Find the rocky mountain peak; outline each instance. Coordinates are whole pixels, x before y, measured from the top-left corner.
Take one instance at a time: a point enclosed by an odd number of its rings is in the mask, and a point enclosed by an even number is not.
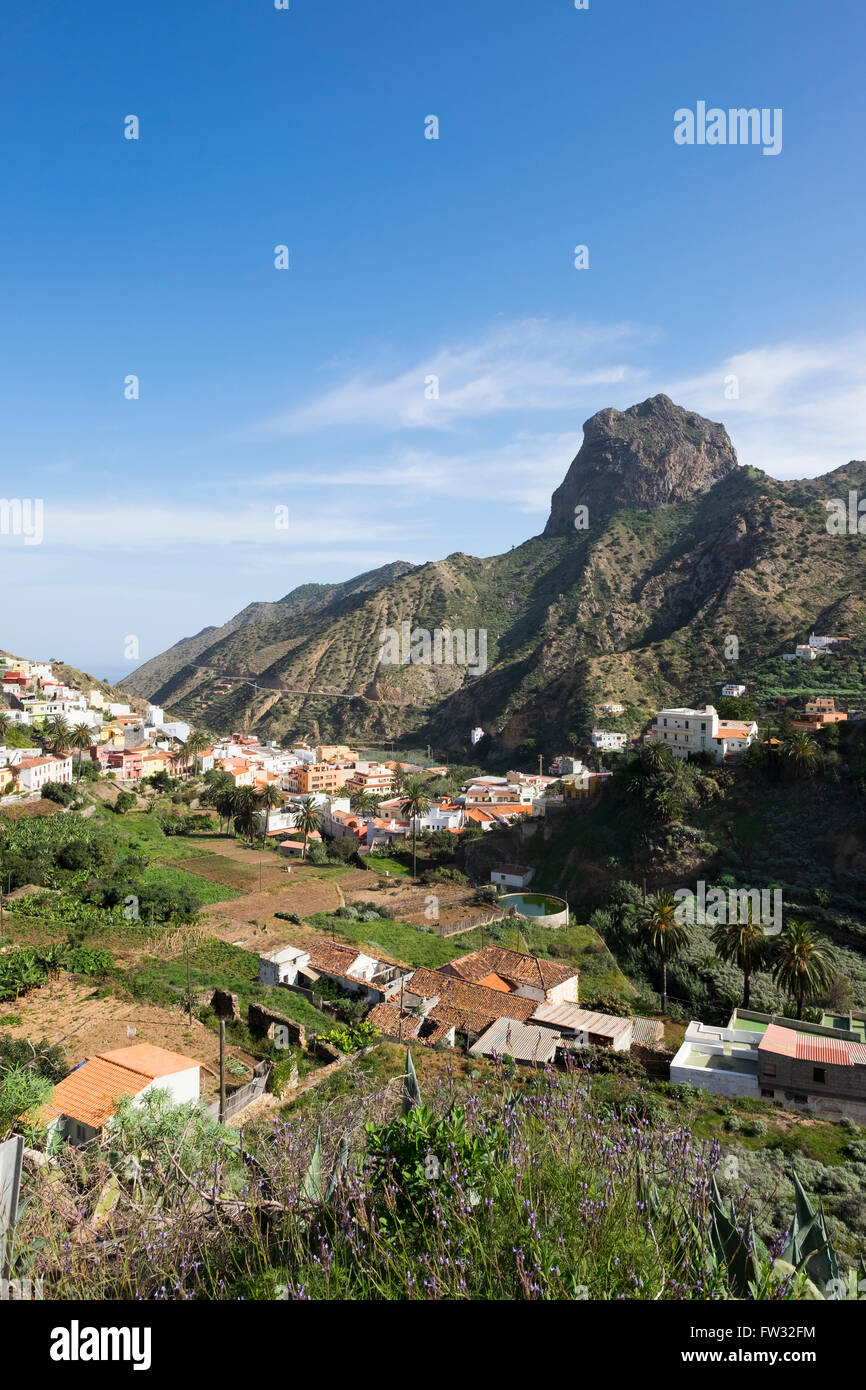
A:
[[[584,440],[561,485],[553,492],[550,516],[543,534],[550,536],[573,532],[576,505],[588,506],[590,518],[626,508],[651,509],[687,501],[705,492],[737,467],[736,453],[725,428],[679,406],[662,393],[624,411],[608,408],[598,412],[584,424]]]

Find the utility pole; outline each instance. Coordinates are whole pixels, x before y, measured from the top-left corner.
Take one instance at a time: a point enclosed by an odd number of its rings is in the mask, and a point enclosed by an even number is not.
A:
[[[225,1086],[225,1018],[220,1016],[219,1025],[219,1122],[223,1126],[225,1122],[226,1093]]]
[[[539,766],[539,776],[541,776],[543,772],[543,755],[539,754],[538,760]]]
[[[189,953],[189,939],[187,935],[185,942],[186,970],[187,992],[187,1002],[188,1020],[190,1025],[192,1024],[191,995],[190,958]]]

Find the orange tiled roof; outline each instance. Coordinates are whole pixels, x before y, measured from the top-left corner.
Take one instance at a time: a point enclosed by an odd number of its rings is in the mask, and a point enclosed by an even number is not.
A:
[[[88,1058],[67,1077],[55,1086],[52,1100],[42,1110],[49,1119],[66,1115],[98,1131],[114,1115],[117,1100],[122,1097],[136,1095],[150,1084],[151,1078],[101,1057]]]
[[[476,981],[479,985],[506,993],[511,992],[512,987],[496,973],[491,973]]]
[[[97,1054],[99,1059],[117,1064],[139,1073],[151,1080],[201,1065],[197,1060],[147,1042]]]

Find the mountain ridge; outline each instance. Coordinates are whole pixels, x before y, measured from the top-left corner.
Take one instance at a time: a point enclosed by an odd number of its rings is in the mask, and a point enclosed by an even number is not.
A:
[[[739,463],[725,428],[657,396],[624,411],[601,410],[586,423],[583,443],[553,498],[545,532],[498,556],[479,558],[459,552],[418,566],[398,561],[336,585],[301,585],[274,604],[251,604],[227,623],[180,641],[127,678],[124,687],[218,731],[244,727],[286,738],[306,734],[319,741],[424,740],[446,751],[465,750],[470,727],[485,726],[503,753],[538,739],[563,743],[586,736],[596,701],[616,698],[641,719],[661,702],[692,703],[713,696],[712,683],[742,679],[756,664],[778,656],[825,614],[843,609],[855,629],[861,622],[866,563],[856,537],[829,537],[823,500],[854,485],[866,491],[866,463],[853,461],[820,478],[782,481]],[[381,635],[406,621],[418,629],[453,628],[487,633],[487,669],[472,676],[465,666],[380,663]],[[725,660],[724,638],[737,635],[742,657]],[[588,526],[574,527],[575,507],[588,506]],[[229,692],[213,690],[221,675],[233,678]]]

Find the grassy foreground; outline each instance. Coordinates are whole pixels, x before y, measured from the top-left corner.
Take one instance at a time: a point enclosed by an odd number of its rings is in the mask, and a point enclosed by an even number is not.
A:
[[[383,1045],[376,1053],[391,1075],[374,1090],[347,1096],[345,1103],[272,1120],[242,1135],[201,1119],[192,1107],[121,1106],[109,1148],[63,1149],[51,1167],[30,1167],[16,1250],[31,1275],[44,1275],[46,1298],[243,1299],[699,1299],[728,1297],[723,1273],[709,1260],[704,1236],[718,1144],[696,1144],[685,1127],[655,1127],[643,1116],[641,1096],[619,1109],[595,1097],[592,1077],[586,1072],[524,1074],[515,1088],[507,1070],[487,1066],[472,1074],[472,1091],[448,1074],[424,1089],[423,1104],[403,1114],[407,1080],[405,1052]],[[758,1296],[784,1297],[787,1287],[768,1285]]]

